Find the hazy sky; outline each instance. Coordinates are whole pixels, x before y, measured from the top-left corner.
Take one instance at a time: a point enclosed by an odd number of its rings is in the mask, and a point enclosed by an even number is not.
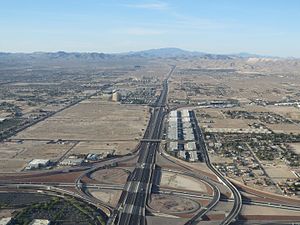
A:
[[[121,52],[126,51],[165,47],[177,47],[191,50],[215,53],[228,53],[247,52],[270,55],[300,57],[300,0],[164,0],[160,1],[148,0],[143,1],[109,0],[0,0],[0,51],[24,52],[41,51],[56,51],[60,50],[69,51]]]

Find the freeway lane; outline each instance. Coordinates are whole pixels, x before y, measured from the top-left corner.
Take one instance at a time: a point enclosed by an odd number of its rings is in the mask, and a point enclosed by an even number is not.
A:
[[[152,190],[152,183],[155,167],[156,154],[160,144],[157,140],[160,139],[163,121],[165,113],[165,108],[168,91],[168,80],[175,68],[175,66],[173,66],[167,77],[163,82],[163,88],[160,95],[152,109],[152,114],[146,131],[144,135],[143,140],[140,144],[139,149],[139,156],[136,167],[130,176],[128,177],[127,182],[119,200],[117,208],[114,211],[107,224],[130,225],[136,225],[140,224],[142,225],[146,223],[145,216],[145,209],[147,202]],[[150,140],[156,140],[153,142]]]

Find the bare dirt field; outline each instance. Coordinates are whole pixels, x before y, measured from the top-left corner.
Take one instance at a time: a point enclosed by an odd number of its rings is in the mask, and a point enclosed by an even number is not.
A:
[[[138,143],[138,141],[134,141],[130,140],[128,141],[112,141],[114,142],[108,141],[82,141],[73,148],[69,153],[69,155],[74,154],[88,154],[90,153],[107,155],[105,154],[109,153],[113,153],[118,155],[125,154],[129,153],[130,152],[135,148]]]
[[[267,109],[275,113],[277,113],[287,117],[294,120],[300,120],[300,109],[292,106],[268,106]]]
[[[177,197],[174,196],[158,195],[155,194],[151,196],[151,200],[150,207],[156,211],[162,212],[165,213],[187,213],[192,212],[196,210],[200,207],[199,203],[196,202],[190,199]]]
[[[22,170],[26,165],[29,161],[22,160],[18,159],[1,159],[0,162],[0,171],[1,173],[14,172],[18,172]]]
[[[170,217],[166,217],[164,214],[164,217],[154,216],[147,216],[147,224],[152,225],[162,224],[167,225],[180,225],[184,224],[187,220],[186,218],[179,218],[175,217],[175,218]]]
[[[281,181],[285,180],[289,178],[296,178],[296,176],[291,172],[289,167],[286,165],[282,163],[280,164],[275,166],[271,165],[265,165],[264,168],[269,176],[274,180],[278,182]]]
[[[16,137],[18,139],[53,139],[76,140],[114,141],[131,140],[140,139],[147,124],[148,108],[144,106],[128,105],[123,105],[116,103],[94,99],[89,99],[63,111],[19,133]]]
[[[228,128],[241,129],[245,129],[249,128],[248,124],[253,122],[253,120],[237,119],[229,119],[225,118],[227,119],[213,119],[214,123],[209,123],[210,127],[215,128]]]
[[[92,172],[91,178],[103,183],[108,183],[121,184],[125,184],[128,176],[129,175],[125,170],[121,169],[102,169],[104,170],[99,170],[93,173]]]
[[[56,160],[62,156],[65,152],[72,148],[75,143],[74,142],[70,142],[62,144],[47,144],[47,141],[31,141],[27,140],[19,143],[15,142],[4,142],[0,143],[0,172],[9,172],[18,171],[24,168],[27,163],[34,159],[45,159]]]
[[[293,148],[295,153],[300,154],[300,143],[292,143],[290,144],[292,148]]]
[[[205,184],[204,184],[197,180],[184,175],[168,172],[162,172],[162,176],[160,185],[165,187],[169,187],[173,188],[180,189],[195,191],[203,192],[207,192],[207,188],[206,188]]]
[[[121,194],[121,191],[108,190],[106,191],[98,191],[90,190],[90,193],[96,198],[104,202],[109,204],[110,205],[115,207],[116,206]]]
[[[107,153],[112,153],[120,155],[129,153],[133,150],[142,136],[147,125],[148,115],[149,112],[147,107],[134,105],[122,105],[118,103],[111,102],[98,99],[88,99],[74,106],[62,111],[51,117],[28,128],[14,136],[11,140],[23,140],[23,142],[6,142],[0,143],[0,165],[1,171],[18,171],[24,168],[27,163],[33,159],[50,159],[54,160],[58,159],[66,153],[67,155],[76,154],[84,154],[93,153],[107,155]],[[59,140],[57,139],[69,140],[62,143],[64,144],[47,144],[48,140]]]
[[[296,134],[300,134],[300,125],[292,124],[267,124],[266,126],[275,133],[282,133],[289,134],[291,133]]]
[[[258,211],[260,215],[275,215],[280,216],[278,215],[287,216],[299,216],[299,212],[290,210],[273,208],[261,206],[257,206],[251,205],[253,206],[243,205],[241,213],[243,215],[257,215],[257,213]]]

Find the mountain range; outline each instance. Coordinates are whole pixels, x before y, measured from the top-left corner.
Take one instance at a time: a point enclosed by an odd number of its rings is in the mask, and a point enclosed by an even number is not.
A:
[[[161,48],[157,49],[152,49],[140,51],[134,51],[122,53],[117,53],[111,54],[92,52],[66,52],[62,51],[54,52],[44,52],[22,53],[10,53],[0,52],[0,60],[9,59],[24,59],[28,60],[33,59],[63,59],[70,60],[74,59],[92,61],[96,61],[105,59],[118,58],[130,57],[155,58],[187,58],[194,57],[206,59],[221,59],[244,58],[272,58],[272,57],[253,54],[248,53],[228,54],[213,54],[202,52],[193,51],[189,51],[178,48]]]

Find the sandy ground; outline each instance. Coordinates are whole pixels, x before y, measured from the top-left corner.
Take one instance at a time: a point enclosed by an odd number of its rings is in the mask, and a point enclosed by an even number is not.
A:
[[[296,178],[296,176],[291,172],[289,167],[282,163],[279,165],[274,166],[272,165],[265,165],[264,167],[268,175],[273,179],[278,181],[283,180],[285,180],[289,178]]]
[[[147,124],[148,109],[144,106],[123,105],[107,101],[103,101],[96,99],[89,99],[63,111],[19,133],[16,137],[26,139],[30,138],[41,139],[87,140],[97,140],[95,141],[104,140],[134,140],[142,137],[143,131]]]
[[[213,128],[236,128],[245,129],[249,128],[249,124],[248,126],[249,122],[250,124],[254,122],[254,120],[236,119],[229,119],[225,118],[227,119],[213,119],[214,123],[210,123],[209,126],[211,126]]]
[[[290,143],[290,144],[293,148],[295,152],[295,153],[300,154],[300,143]]]
[[[271,111],[275,113],[278,113],[289,118],[296,120],[300,120],[300,109],[292,106],[268,106],[267,108]]]
[[[3,209],[1,210],[0,211],[0,220],[3,218],[12,217],[12,215],[16,210],[11,209],[13,210],[7,209]]]
[[[99,191],[91,190],[90,193],[96,198],[115,207],[116,206],[121,194],[121,191],[112,191],[114,190],[106,191]]]
[[[99,170],[95,172],[91,175],[91,178],[103,183],[108,183],[121,184],[125,184],[128,176],[129,174],[125,171],[122,169],[102,169],[104,170]]]
[[[174,196],[160,195],[155,195],[155,194],[151,196],[151,200],[150,207],[156,211],[166,213],[186,213],[193,212],[198,209],[199,209],[199,203],[187,198],[182,198]]]
[[[261,206],[256,206],[252,205],[252,206],[247,205],[243,205],[241,212],[242,215],[257,215],[259,212],[259,215],[277,215],[294,216],[299,216],[299,211],[295,211],[283,209],[274,208]]]
[[[135,148],[138,143],[138,141],[112,141],[114,142],[106,141],[97,141],[99,142],[93,141],[82,141],[73,148],[69,153],[70,154],[85,154],[92,153],[99,154],[103,153],[105,156],[107,153],[111,153],[113,152],[116,154],[125,154],[131,152]]]
[[[122,104],[96,99],[88,99],[53,116],[33,126],[28,128],[14,136],[12,139],[25,139],[23,143],[8,142],[0,143],[0,170],[9,172],[22,169],[27,163],[33,159],[57,159],[73,147],[75,139],[81,141],[66,155],[95,153],[100,154],[114,153],[119,155],[126,154],[134,150],[139,140],[142,136],[147,125],[148,115],[149,112],[147,107],[134,105],[120,105]],[[47,144],[47,140],[58,140],[56,139],[71,140],[66,144]]]
[[[147,224],[150,225],[156,225],[160,224],[167,225],[180,225],[184,224],[187,220],[188,219],[178,218],[162,217],[147,216],[146,218],[147,220]]]
[[[28,161],[21,160],[17,159],[0,159],[0,173],[14,172],[18,172],[20,171],[27,165]]]
[[[169,187],[173,188],[180,189],[195,191],[206,192],[207,190],[205,185],[199,181],[193,178],[191,178],[187,176],[173,173],[169,172],[164,172],[163,170],[162,175],[160,186]]]
[[[288,134],[292,133],[296,134],[300,134],[300,125],[292,124],[266,124],[267,127],[271,130],[276,133],[283,133]]]
[[[33,159],[46,159],[55,160],[62,156],[65,152],[72,148],[75,143],[71,142],[63,144],[49,144],[45,141],[24,141],[23,143],[11,142],[6,142],[0,143],[0,172],[11,172],[18,171],[24,168],[25,165]]]

